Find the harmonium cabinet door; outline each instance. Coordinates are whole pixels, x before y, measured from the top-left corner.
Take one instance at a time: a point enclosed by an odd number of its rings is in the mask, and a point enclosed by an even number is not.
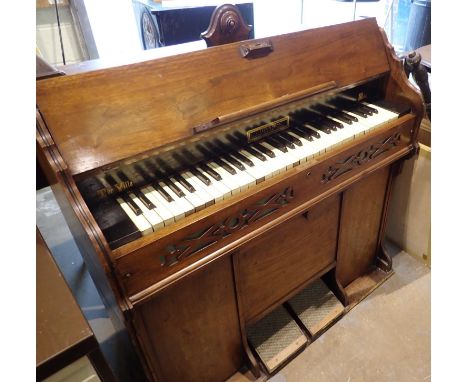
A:
[[[236,274],[236,280],[243,318],[246,323],[255,321],[263,315],[277,306],[303,287],[310,281],[333,267],[335,263],[336,247],[339,219],[340,201],[339,195],[334,195],[267,232],[241,249],[235,256]]]
[[[135,321],[153,378],[159,382],[197,382],[201,381],[212,382],[224,381],[236,372],[242,365],[242,348],[236,301],[231,258],[227,256],[216,261],[166,289],[135,308]]]

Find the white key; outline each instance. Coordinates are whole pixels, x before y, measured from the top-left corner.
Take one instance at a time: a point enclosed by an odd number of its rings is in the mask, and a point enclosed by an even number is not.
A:
[[[268,165],[266,166],[263,165],[264,162],[257,158],[256,157],[245,150],[242,149],[238,151],[247,158],[251,160],[253,162],[254,166],[255,167],[249,167],[249,171],[252,175],[256,177],[258,183],[269,177],[270,172],[271,172]]]
[[[316,151],[315,147],[313,144],[314,141],[308,141],[307,139],[303,138],[295,133],[289,130],[289,134],[300,140],[302,143],[301,151],[300,151],[302,155],[301,163],[305,162],[303,161],[308,161],[313,158],[313,155]]]
[[[229,188],[232,194],[233,195],[239,192],[240,192],[242,184],[234,179],[235,178],[220,166],[213,162],[207,162],[206,164],[209,166],[221,176],[221,182]]]
[[[198,185],[198,183],[192,178],[195,178],[195,176],[186,171],[185,171],[180,174],[190,185],[195,188],[195,190],[194,194],[197,195],[200,200],[204,203],[205,207],[207,207],[210,205],[214,204],[214,197],[196,185]]]
[[[370,130],[376,129],[375,128],[382,124],[398,118],[398,114],[395,113],[385,109],[379,106],[369,103],[362,102],[363,104],[376,109],[378,110],[378,113],[372,115],[372,116],[368,117],[370,123],[371,121],[373,125]]]
[[[287,150],[285,153],[270,144],[266,142],[264,144],[271,150],[275,153],[276,157],[276,161],[280,164],[284,165],[285,163],[285,170],[289,170],[289,169],[294,167],[294,165],[298,163],[299,159],[296,154],[294,150],[287,148]],[[280,172],[283,172],[283,169],[281,169]]]
[[[151,186],[146,187],[141,190],[150,201],[155,205],[157,213],[163,220],[164,226],[168,226],[175,222],[174,216],[167,207],[165,203],[159,199],[166,200]]]
[[[164,227],[163,219],[158,215],[156,211],[148,209],[144,204],[137,196],[132,193],[129,194],[131,198],[137,205],[142,211],[143,216],[144,216],[152,226],[154,231]]]
[[[314,136],[314,142],[316,142],[316,145],[318,152],[319,155],[325,153],[327,149],[331,149],[333,145],[333,139],[331,138],[331,134],[327,134],[324,132],[314,127],[310,127],[321,136],[319,137],[321,138],[315,138]]]
[[[264,174],[264,178],[267,179],[271,178],[275,172],[277,170],[275,165],[271,163],[267,160],[263,161],[259,159],[252,154],[248,153],[246,150],[241,150],[240,152],[253,161],[256,167],[257,167],[257,171],[259,171]],[[263,155],[267,158],[270,158],[265,155]]]
[[[264,180],[264,172],[260,168],[256,166],[254,161],[246,155],[241,153],[246,158],[251,160],[251,162],[255,165],[251,166],[249,165],[243,162],[242,162],[244,165],[246,169],[245,171],[252,177],[254,178],[256,183],[258,183]],[[241,150],[240,149],[239,154]]]
[[[134,212],[122,198],[118,197],[116,199],[120,206],[142,234],[143,235],[149,234],[149,233],[153,232],[153,229],[151,225],[148,221],[144,216],[143,214],[137,215]]]
[[[211,182],[208,186],[202,181],[192,174],[193,176],[193,182],[197,185],[197,189],[202,190],[207,193],[213,197],[216,203],[231,195],[231,191],[222,183],[223,190],[215,184],[213,178],[208,177],[208,174],[199,168],[196,169],[206,176]],[[217,182],[220,183],[222,182]]]
[[[230,174],[233,178],[234,176],[236,180],[241,186],[241,191],[245,190],[255,185],[256,185],[256,179],[249,174],[246,170],[241,170],[239,169],[235,166],[226,161],[229,165],[231,167],[235,169],[236,173],[235,175]]]
[[[174,214],[175,215],[180,216],[181,214],[185,216],[189,215],[195,211],[194,207],[186,200],[182,198],[180,198],[167,186],[163,183],[159,181],[159,185],[170,195],[173,200],[174,201],[170,202],[171,210]]]
[[[264,153],[267,159],[267,163],[270,165],[273,170],[272,172],[272,176],[275,176],[285,171],[292,166],[290,159],[286,157],[284,153],[269,144],[265,142],[261,142],[261,146],[262,145],[274,153],[276,157],[272,158]]]
[[[338,123],[341,123],[343,126],[343,128],[338,128],[338,132],[334,132],[335,134],[339,133],[340,144],[343,144],[348,141],[354,139],[354,129],[352,128],[352,124],[350,125],[335,118],[330,116],[327,117],[332,120],[333,120]]]
[[[306,140],[297,136],[290,131],[287,131],[288,135],[300,140],[299,141],[303,144],[301,145],[296,144],[298,143],[293,142],[295,148],[294,151],[295,154],[301,164],[306,162],[308,157],[309,157],[309,151],[306,146],[304,142]]]
[[[194,193],[189,192],[182,184],[175,179],[175,178],[172,177],[170,178],[176,186],[184,192],[185,196],[184,198],[195,208],[195,211],[199,211],[205,207],[205,203]]]

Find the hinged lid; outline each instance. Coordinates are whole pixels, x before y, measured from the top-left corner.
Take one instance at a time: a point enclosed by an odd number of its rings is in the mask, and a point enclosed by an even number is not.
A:
[[[389,67],[382,37],[374,18],[364,20],[272,37],[258,41],[270,40],[273,49],[271,53],[254,58],[243,58],[240,49],[242,42],[209,48],[204,50],[118,67],[46,79],[37,83],[37,103],[54,140],[73,175],[97,168],[191,136],[195,127],[225,115],[229,115],[334,80],[339,87],[356,83],[388,71]]]

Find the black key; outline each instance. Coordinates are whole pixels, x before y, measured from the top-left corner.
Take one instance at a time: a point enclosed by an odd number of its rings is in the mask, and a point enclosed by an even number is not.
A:
[[[153,185],[153,188],[169,203],[173,202],[174,200],[171,195],[166,192],[161,186],[160,184],[155,182]]]
[[[319,127],[324,128],[328,128],[334,131],[336,131],[338,126],[336,126],[336,122],[325,117],[317,113],[310,110],[305,110],[304,113],[307,119],[310,119],[312,123],[314,123]]]
[[[287,151],[286,145],[272,137],[269,137],[264,140],[270,145],[284,153],[288,152]]]
[[[254,165],[252,161],[244,156],[238,152],[237,153],[237,148],[233,148],[224,143],[220,140],[215,138],[214,142],[219,148],[222,152],[226,153],[226,156],[230,156],[235,158],[238,162],[242,162],[248,165],[248,166],[253,167]]]
[[[129,195],[129,192],[125,191],[120,195],[124,201],[128,204],[132,211],[137,215],[143,214],[141,210],[138,206],[131,198]],[[106,181],[111,185],[114,186],[119,183],[118,182],[111,174],[106,174],[105,177]]]
[[[275,153],[263,145],[260,144],[260,142],[255,142],[257,143],[253,143],[251,146],[255,149],[270,157],[270,158],[274,158],[276,156]]]
[[[241,171],[245,171],[245,168],[242,163],[241,163],[237,160],[229,155],[229,153],[224,150],[222,150],[217,146],[210,142],[205,143],[209,149],[210,148],[211,151],[216,152],[220,159],[237,168]]]
[[[294,144],[294,145],[301,146],[303,145],[302,141],[296,137],[292,135],[287,132],[281,132],[280,134],[282,138],[283,138]]]
[[[219,181],[223,180],[222,179],[221,175],[209,166],[204,163],[199,165],[200,168],[207,173],[216,180]]]
[[[211,183],[210,179],[208,178],[202,173],[197,169],[193,167],[191,169],[190,167],[190,172],[194,175],[201,181],[206,185],[210,185]]]
[[[327,105],[325,105],[319,104],[321,105],[316,105],[317,107],[324,108],[325,111],[329,110],[329,112],[334,113],[336,112],[336,116],[334,117],[338,118],[344,122],[348,123],[348,121],[352,121],[350,123],[359,121],[358,120],[358,118],[353,115],[347,113],[342,110],[336,109]]]
[[[262,161],[266,161],[267,159],[261,152],[252,147],[247,146],[247,147],[243,148],[250,154],[254,156],[258,159]]]
[[[234,166],[239,170],[241,171],[245,171],[245,166],[238,160],[234,157],[228,154],[225,155],[221,158],[225,160],[228,162],[228,163]]]
[[[301,129],[295,126],[289,129],[297,135],[309,141],[313,141],[313,139],[312,135]]]
[[[218,157],[213,155],[217,153],[215,152],[214,152],[201,145],[196,145],[197,149],[201,152],[206,159],[209,159],[224,169],[231,174],[234,175],[236,174],[236,171],[224,161]]]
[[[141,166],[137,164],[134,167],[139,174],[143,177],[145,181],[153,187],[168,203],[173,202],[173,198],[162,188],[158,182],[158,181],[151,177],[147,171]]]
[[[161,179],[161,182],[165,184],[168,187],[180,198],[181,198],[185,196],[185,193],[169,178],[163,178],[165,179]]]
[[[357,102],[362,108],[366,109],[373,114],[378,114],[378,109],[372,107],[368,105],[366,105],[361,102]]]
[[[278,141],[284,145],[288,148],[291,149],[295,149],[294,143],[292,142],[288,139],[283,137],[281,133],[273,136],[274,139]]]
[[[179,174],[178,173],[174,173],[173,177],[183,186],[191,193],[195,192],[196,190],[188,181]]]
[[[254,149],[254,148],[247,144],[245,144],[240,140],[236,137],[232,135],[227,135],[226,137],[231,143],[240,148],[246,151],[250,154],[254,156],[258,159],[262,161],[266,161],[266,157],[260,152]]]
[[[218,158],[213,161],[216,163],[232,175],[234,175],[237,173],[235,169],[231,166],[230,166],[228,162],[220,158]]]
[[[343,124],[332,119],[327,116],[326,113],[320,113],[315,111],[311,111],[315,114],[319,116],[320,120],[327,124],[329,126],[333,126],[340,129],[344,127]]]
[[[341,97],[337,97],[338,102],[340,102],[344,104],[349,105],[349,107],[354,108],[359,111],[369,116],[371,116],[374,114],[372,110],[359,102],[345,98]]]
[[[341,99],[337,98],[337,99],[330,100],[329,102],[338,108],[341,109],[345,110],[351,113],[353,113],[361,117],[366,118],[367,118],[368,114],[364,112],[363,112],[351,104],[350,104],[346,102]]]
[[[299,120],[303,122],[303,127],[308,129],[316,133],[316,131],[312,129],[312,127],[323,131],[328,134],[330,134],[332,130],[332,128],[331,128],[325,124],[321,123],[319,123],[316,121],[311,121],[311,125],[307,123],[310,119],[304,116],[298,116]]]
[[[234,151],[230,153],[230,154],[235,157],[240,161],[244,163],[250,167],[254,167],[254,163],[248,158],[244,156],[244,155],[239,152]]]
[[[140,201],[144,204],[146,208],[150,209],[154,209],[155,207],[154,205],[145,195],[139,188],[133,188],[132,191]],[[117,171],[117,176],[123,181],[127,181],[131,182],[130,178],[122,171]]]
[[[341,111],[325,105],[321,104],[316,104],[318,105],[314,105],[314,108],[322,113],[322,114],[330,116],[335,118],[343,122],[348,124],[352,124],[353,120],[347,116]],[[358,119],[354,117],[356,120]]]
[[[174,180],[178,182],[188,191],[192,193],[196,191],[195,190],[192,185],[185,180],[178,172],[163,160],[159,158],[156,158],[156,161],[158,164],[163,170],[167,177],[172,178],[174,178],[170,180]]]

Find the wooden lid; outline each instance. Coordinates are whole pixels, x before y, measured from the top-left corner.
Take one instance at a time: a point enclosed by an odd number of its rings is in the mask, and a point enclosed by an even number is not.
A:
[[[97,168],[191,136],[193,127],[209,122],[218,117],[235,113],[247,108],[332,81],[341,87],[355,83],[388,71],[389,67],[382,37],[374,18],[353,22],[277,36],[256,41],[270,40],[274,51],[265,56],[251,59],[241,57],[240,47],[247,42],[234,43],[189,53],[118,67],[46,79],[37,83],[37,103],[53,138],[73,175]]]

